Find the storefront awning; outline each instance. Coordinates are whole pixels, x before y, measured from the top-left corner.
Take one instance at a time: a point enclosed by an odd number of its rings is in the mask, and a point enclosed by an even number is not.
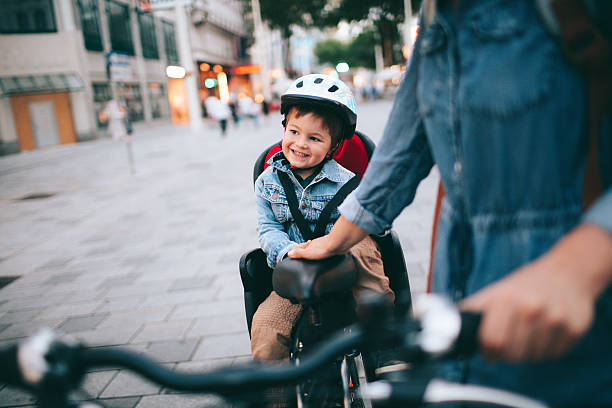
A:
[[[26,75],[20,76],[0,77],[0,96],[8,96],[28,94],[81,90],[84,86],[83,81],[77,73],[58,73],[56,74]]]

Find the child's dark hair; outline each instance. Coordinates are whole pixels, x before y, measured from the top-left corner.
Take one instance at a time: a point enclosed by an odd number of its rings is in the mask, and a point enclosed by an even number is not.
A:
[[[283,122],[283,126],[286,127],[288,119],[290,115],[295,115],[295,117],[300,117],[310,113],[314,114],[322,120],[324,126],[326,127],[330,134],[332,142],[332,147],[342,141],[342,136],[344,132],[344,123],[340,116],[328,108],[312,104],[296,104],[291,106],[290,106]]]

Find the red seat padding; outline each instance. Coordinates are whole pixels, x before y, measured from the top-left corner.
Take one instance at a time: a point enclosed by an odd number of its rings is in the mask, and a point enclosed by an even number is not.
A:
[[[334,154],[333,158],[343,167],[362,177],[366,170],[369,162],[366,150],[362,141],[358,135],[354,134],[352,138],[344,141],[341,144]],[[271,148],[268,152],[265,159],[264,169],[269,166],[267,163],[270,158],[279,151],[281,150],[281,144],[279,143]]]

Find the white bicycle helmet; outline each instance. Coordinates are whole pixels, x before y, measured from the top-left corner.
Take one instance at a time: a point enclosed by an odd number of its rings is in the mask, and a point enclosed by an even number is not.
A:
[[[342,119],[345,122],[343,138],[348,139],[353,136],[356,126],[356,122],[357,116],[355,99],[349,87],[343,82],[330,76],[321,74],[309,74],[296,79],[281,97],[281,114],[286,115],[292,105],[307,103],[305,104],[319,105],[334,110]]]

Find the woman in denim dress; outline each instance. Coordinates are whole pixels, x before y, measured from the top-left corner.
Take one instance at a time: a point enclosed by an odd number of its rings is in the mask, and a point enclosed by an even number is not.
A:
[[[565,58],[558,42],[547,32],[532,0],[472,0],[427,2],[429,21],[423,22],[410,64],[397,95],[385,132],[359,188],[339,207],[342,215],[329,235],[289,252],[289,256],[316,259],[344,252],[364,234],[386,231],[404,207],[411,203],[419,183],[436,164],[447,194],[442,205],[434,257],[433,292],[444,293],[467,308],[484,313],[480,332],[481,354],[467,360],[448,363],[440,372],[448,380],[487,385],[523,393],[555,405],[612,405],[612,154],[612,122],[609,116],[603,122],[598,149],[604,191],[586,211],[582,201],[583,176],[588,149],[585,80]]]

